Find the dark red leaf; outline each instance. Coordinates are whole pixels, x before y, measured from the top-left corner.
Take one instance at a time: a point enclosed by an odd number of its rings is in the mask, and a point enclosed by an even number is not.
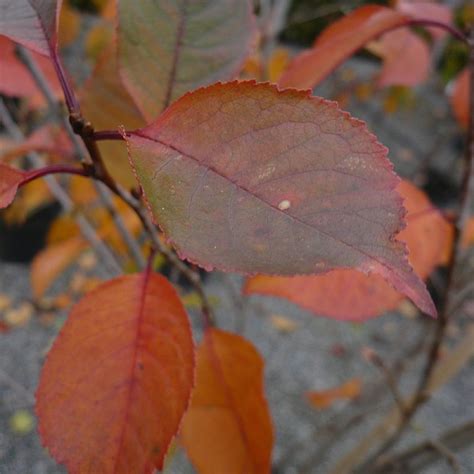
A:
[[[1,163],[0,164],[0,208],[4,208],[11,204],[15,196],[19,186],[24,182],[28,174],[24,172]]]
[[[387,159],[387,151],[367,130],[363,123],[338,109],[336,104],[300,91],[280,91],[274,86],[249,82],[233,82],[207,87],[186,95],[175,103],[153,124],[129,134],[127,138],[132,162],[154,217],[182,256],[208,269],[216,268],[228,271],[289,275],[325,273],[335,268],[355,268],[367,273],[377,273],[410,298],[426,313],[435,314],[435,308],[424,285],[408,264],[405,246],[394,238],[404,225],[402,200],[395,189],[399,181]]]

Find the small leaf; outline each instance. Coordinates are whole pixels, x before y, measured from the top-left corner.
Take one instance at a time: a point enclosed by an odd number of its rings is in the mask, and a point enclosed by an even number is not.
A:
[[[394,85],[411,87],[419,84],[423,82],[427,79],[430,68],[430,52],[426,42],[407,28],[401,28],[385,34],[377,41],[369,46],[369,50],[384,59],[382,70],[378,78],[378,86],[385,87]]]
[[[37,395],[37,409],[40,433],[43,441],[55,458],[66,465],[69,473],[120,474],[140,473],[151,474],[154,468],[161,469],[166,452],[177,430],[189,400],[193,381],[194,359],[194,348],[188,319],[175,291],[165,278],[157,274],[148,272],[117,278],[104,284],[84,297],[72,310],[49,354],[42,372]]]
[[[35,420],[31,414],[28,410],[17,410],[12,416],[9,421],[10,427],[12,431],[16,434],[21,435],[25,435],[29,433],[33,430],[35,424]]]
[[[50,245],[43,249],[33,258],[30,277],[34,298],[39,299],[57,278],[62,274],[64,270],[77,261],[80,254],[88,247],[88,243],[81,237],[75,237],[64,241]]]
[[[256,84],[252,81],[217,84],[186,95],[176,102],[156,121],[145,128],[129,133],[127,137],[132,163],[155,219],[183,257],[208,269],[216,268],[226,271],[288,275],[325,273],[336,268],[355,268],[367,273],[377,273],[410,298],[426,313],[435,314],[436,310],[424,285],[413,272],[406,259],[406,248],[394,238],[404,225],[402,200],[395,190],[398,180],[386,156],[387,150],[367,131],[364,124],[338,109],[335,103],[295,90],[280,91],[270,84]]]
[[[346,382],[339,386],[329,389],[321,391],[311,391],[306,393],[306,396],[313,407],[320,409],[328,409],[335,401],[343,399],[351,400],[356,398],[361,394],[362,383],[360,379],[355,378]]]
[[[14,199],[19,186],[24,182],[27,177],[27,173],[0,163],[0,208],[4,208],[10,205]]]
[[[186,0],[140,0],[130,1],[118,0],[118,48],[120,71],[128,90],[145,117],[149,120],[155,119],[163,109],[183,94],[198,87],[222,80],[231,79],[236,76],[250,50],[254,35],[254,20],[250,0],[197,0],[190,2]]]
[[[285,298],[319,316],[325,316],[341,320],[361,321],[379,316],[385,312],[396,308],[403,296],[390,287],[378,274],[364,275],[357,271],[345,269],[330,272],[324,275],[312,276],[278,277],[258,275],[247,280],[244,289],[244,294],[259,294]],[[404,197],[407,210],[407,227],[398,235],[399,239],[406,242],[409,252],[409,261],[421,279],[426,279],[436,266],[446,263],[446,250],[451,247],[452,239],[451,227],[431,203],[424,193],[408,182],[404,181],[398,187],[400,194]]]
[[[284,333],[290,333],[296,330],[298,324],[293,320],[284,316],[279,315],[271,315],[270,319],[272,324],[279,332]]]
[[[451,105],[453,109],[455,117],[461,126],[467,129],[469,121],[469,109],[468,105],[469,101],[469,90],[470,74],[468,68],[465,68],[457,77],[453,85],[451,100]]]
[[[59,12],[61,1],[51,0],[0,0],[0,35],[4,35],[45,56],[49,56],[57,49],[57,29]]]
[[[0,93],[13,97],[27,98],[31,107],[40,107],[44,105],[45,101],[42,95],[28,70],[15,54],[15,45],[13,41],[0,35]],[[61,97],[62,91],[53,66],[50,60],[32,50],[31,54],[37,65],[47,79],[57,97]]]
[[[371,40],[392,27],[405,24],[408,16],[389,8],[375,5],[368,5],[359,8],[327,27],[316,40],[313,48],[297,55],[279,81],[280,87],[313,88],[327,77],[336,67]]]
[[[251,343],[237,335],[214,329],[207,330],[198,352],[196,386],[193,392],[190,406],[183,420],[180,438],[192,462],[200,474],[214,474],[218,473],[235,474],[257,474],[270,472],[270,464],[273,441],[273,431],[269,410],[264,396],[263,381],[263,360]]]

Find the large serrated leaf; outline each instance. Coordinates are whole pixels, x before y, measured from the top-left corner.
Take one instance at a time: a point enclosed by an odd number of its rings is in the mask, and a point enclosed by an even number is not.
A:
[[[338,109],[336,104],[296,90],[279,91],[275,86],[250,82],[234,82],[207,87],[186,95],[174,104],[151,125],[127,135],[133,165],[155,219],[183,256],[209,269],[216,268],[229,271],[288,275],[324,273],[337,268],[351,268],[380,274],[398,290],[408,296],[426,313],[435,314],[435,308],[424,285],[408,264],[405,246],[394,237],[404,226],[404,210],[401,199],[395,189],[399,181],[387,159],[387,151],[367,130],[363,123]]]

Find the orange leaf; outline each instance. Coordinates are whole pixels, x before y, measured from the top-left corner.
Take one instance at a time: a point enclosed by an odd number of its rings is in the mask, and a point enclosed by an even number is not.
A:
[[[279,81],[280,87],[312,88],[323,80],[340,64],[369,41],[374,39],[381,34],[393,27],[404,24],[407,20],[406,15],[389,8],[373,5],[367,5],[354,11],[340,20],[335,22],[325,29],[317,39],[312,49],[305,51],[294,58],[288,68]]]
[[[59,43],[61,47],[67,46],[74,42],[78,35],[80,31],[81,23],[81,17],[78,11],[70,6],[69,2],[63,2],[62,7],[60,12],[58,33]]]
[[[58,462],[66,464],[69,473],[117,474],[150,473],[156,468],[161,469],[164,457],[188,404],[193,382],[194,350],[190,326],[184,309],[175,291],[165,278],[157,274],[147,272],[114,279],[102,285],[83,298],[73,309],[51,350],[42,371],[37,397],[37,411],[39,419],[39,430],[43,441]]]
[[[332,271],[326,274],[313,276],[277,277],[260,275],[247,279],[244,288],[244,294],[260,294],[285,298],[318,315],[343,320],[361,321],[378,316],[389,310],[395,309],[404,296],[397,292],[384,280],[376,274],[365,275],[351,269]],[[437,265],[445,263],[447,251],[451,245],[452,236],[451,227],[432,205],[424,193],[408,182],[404,181],[399,185],[398,190],[405,199],[405,206],[407,210],[407,227],[397,237],[406,243],[409,251],[409,261],[421,279],[427,278]]]
[[[184,418],[181,433],[181,440],[192,462],[200,474],[214,474],[218,473],[233,474],[258,474],[270,472],[270,461],[273,442],[273,432],[269,410],[264,396],[263,379],[263,360],[251,343],[239,336],[216,329],[208,329],[199,349],[197,357],[197,378],[189,409]]]
[[[393,85],[406,86],[414,86],[426,80],[429,72],[430,64],[430,52],[426,42],[407,28],[400,28],[383,35],[379,40],[369,46],[369,50],[384,59],[383,67],[378,79],[379,86],[384,87]]]
[[[462,127],[467,128],[469,120],[469,114],[468,105],[470,75],[467,66],[457,77],[454,83],[451,98],[451,104],[456,118]]]
[[[337,387],[321,391],[311,391],[306,393],[306,396],[313,407],[320,409],[324,409],[329,408],[336,400],[345,399],[351,400],[356,398],[361,394],[362,383],[360,379],[354,378]]]
[[[34,298],[40,298],[49,287],[61,274],[66,268],[73,264],[81,253],[88,247],[88,243],[81,237],[76,237],[48,246],[37,254],[33,260],[31,268],[31,282]]]
[[[267,68],[267,75],[270,82],[277,82],[280,78],[287,66],[289,62],[289,53],[287,49],[281,48],[276,48],[272,53],[268,61]]]

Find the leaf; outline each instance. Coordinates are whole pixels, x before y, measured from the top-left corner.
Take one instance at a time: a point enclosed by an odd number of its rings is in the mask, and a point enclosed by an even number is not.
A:
[[[361,321],[379,316],[385,312],[396,308],[404,296],[395,291],[378,274],[365,275],[353,270],[344,269],[333,271],[324,275],[312,276],[278,277],[258,275],[247,279],[243,290],[244,294],[258,294],[285,298],[319,316],[325,316],[341,320]],[[407,227],[397,237],[407,244],[410,262],[420,278],[426,279],[437,265],[446,263],[447,249],[451,248],[452,236],[451,227],[433,206],[425,194],[410,183],[403,181],[397,189],[405,199],[405,205],[407,209]]]
[[[396,9],[401,12],[408,15],[413,18],[420,20],[420,19],[440,22],[448,25],[452,24],[453,16],[450,7],[431,1],[398,0],[396,3]],[[427,29],[434,38],[440,38],[446,35],[447,32],[439,28],[428,28]]]
[[[424,285],[413,272],[407,261],[404,245],[393,238],[403,226],[404,212],[401,199],[395,190],[398,181],[386,156],[386,149],[368,132],[363,123],[338,109],[336,104],[296,90],[279,91],[275,86],[250,82],[233,82],[207,87],[186,95],[175,103],[155,123],[127,135],[132,163],[155,219],[183,257],[208,269],[215,268],[249,274],[259,273],[289,275],[325,273],[336,268],[349,267],[381,275],[428,314],[435,314],[435,308]]]
[[[198,87],[222,80],[233,78],[239,71],[254,41],[254,21],[250,0],[194,0],[162,0],[158,2],[152,0],[118,1],[118,50],[121,75],[128,90],[139,108],[147,120],[155,119],[163,109],[183,94]]]
[[[27,69],[15,54],[15,45],[10,39],[0,36],[0,66],[1,70],[0,79],[0,93],[13,97],[20,97],[28,99],[32,107],[39,107],[45,104],[44,99]],[[33,59],[47,79],[58,99],[61,93],[61,88],[52,64],[49,59],[35,52],[31,52]]]
[[[327,77],[336,67],[371,40],[395,26],[406,24],[407,16],[395,10],[385,7],[373,5],[368,5],[357,9],[341,19],[333,23],[323,31],[316,40],[312,49],[303,52],[295,57],[279,81],[280,87],[313,88]]]
[[[116,278],[102,285],[84,297],[73,309],[50,352],[43,369],[37,394],[37,412],[39,419],[39,430],[43,441],[58,462],[65,464],[71,474],[87,472],[98,474],[152,473],[154,468],[161,469],[165,455],[172,438],[177,431],[191,394],[194,366],[194,348],[188,319],[175,291],[165,278],[157,274],[147,272]]]
[[[373,44],[369,45],[369,50],[384,59],[382,70],[378,78],[378,86],[385,87],[394,85],[411,87],[419,84],[423,82],[427,79],[430,68],[430,52],[426,42],[407,28],[401,28],[385,34],[377,41]]]
[[[355,378],[346,382],[339,386],[321,391],[311,391],[306,393],[306,396],[312,406],[318,409],[326,409],[333,405],[336,400],[345,399],[351,400],[356,398],[361,394],[362,383],[360,379]]]
[[[451,98],[451,105],[457,120],[462,127],[467,129],[469,121],[469,112],[468,108],[469,98],[469,88],[470,75],[467,66],[457,77],[453,86]]]
[[[52,155],[60,156],[61,163],[74,158],[74,151],[71,143],[67,136],[66,132],[62,129],[51,125],[46,125],[37,129],[32,133],[21,143],[14,141],[11,144],[0,151],[0,159],[5,162],[23,156],[32,151],[35,151]]]
[[[27,173],[17,169],[8,166],[4,164],[0,163],[0,208],[4,208],[10,205],[13,200],[15,196],[19,186],[24,182],[27,177]]]
[[[20,227],[30,216],[43,207],[53,202],[54,198],[49,188],[44,180],[37,179],[27,184],[29,185],[21,188],[15,197],[15,199],[7,209],[3,211],[2,216],[3,221],[9,226],[15,226]]]
[[[84,114],[98,130],[103,129],[117,128],[117,125],[122,125],[128,128],[136,128],[144,125],[143,118],[123,86],[118,76],[114,45],[103,52],[97,63],[92,75],[86,83],[80,93],[81,108]],[[131,173],[126,151],[123,143],[104,141],[98,143],[106,165],[115,179],[129,187],[136,185],[136,181]]]
[[[58,40],[61,47],[65,47],[71,45],[75,41],[79,34],[81,29],[81,15],[77,10],[70,6],[70,2],[68,1],[63,3],[60,14],[58,29]]]
[[[295,321],[282,315],[273,314],[270,319],[272,324],[279,332],[284,333],[291,333],[297,329],[298,325]]]
[[[0,35],[4,35],[17,42],[43,55],[49,56],[57,50],[57,33],[59,12],[61,5],[61,0],[0,0]]]
[[[268,406],[264,397],[263,376],[263,360],[251,343],[237,335],[215,329],[208,329],[198,351],[196,385],[192,397],[190,406],[183,420],[180,438],[192,462],[200,474],[224,473],[229,474],[257,474],[270,472],[271,453],[273,442],[273,429]]]
[[[76,262],[80,254],[88,247],[88,243],[81,237],[75,237],[64,241],[50,245],[43,249],[34,257],[31,268],[30,278],[34,297],[37,299],[41,298],[54,281],[62,274],[64,270]]]

